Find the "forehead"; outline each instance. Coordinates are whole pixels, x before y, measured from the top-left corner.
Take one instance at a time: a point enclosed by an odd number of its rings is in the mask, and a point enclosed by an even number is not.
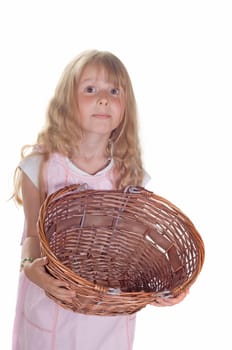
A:
[[[106,82],[109,82],[116,85],[124,87],[122,86],[126,85],[124,84],[124,80],[121,74],[111,67],[105,65],[101,63],[89,64],[84,67],[80,75],[79,79],[79,83],[83,83],[85,81],[95,81],[102,80]]]
[[[104,67],[93,65],[87,65],[83,70],[80,76],[80,81],[91,80],[100,80],[98,79],[108,80],[108,75],[104,68]]]

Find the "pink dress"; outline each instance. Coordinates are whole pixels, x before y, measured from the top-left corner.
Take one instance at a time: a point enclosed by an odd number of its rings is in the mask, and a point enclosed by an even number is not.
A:
[[[42,289],[33,283],[21,272],[19,277],[18,296],[17,300],[13,334],[13,345],[12,350],[131,350],[133,345],[136,315],[110,316],[96,316],[79,314],[63,308],[47,297]],[[46,168],[45,180],[49,194],[66,185],[77,183],[87,183],[90,189],[113,189],[113,161],[103,170],[94,175],[90,175],[80,170],[68,159],[58,154],[54,154],[49,161]],[[40,156],[34,156],[20,163],[21,169],[28,175],[34,184],[38,187],[38,172],[40,160]],[[149,177],[145,172],[144,183],[146,183]]]

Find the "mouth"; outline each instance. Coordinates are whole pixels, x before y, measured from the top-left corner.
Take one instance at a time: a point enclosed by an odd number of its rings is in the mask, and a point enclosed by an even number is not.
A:
[[[102,113],[97,113],[99,114],[93,114],[92,117],[100,119],[107,119],[111,118],[111,115]]]

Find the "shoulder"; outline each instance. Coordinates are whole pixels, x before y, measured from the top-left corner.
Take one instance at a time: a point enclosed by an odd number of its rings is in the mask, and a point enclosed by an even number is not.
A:
[[[38,188],[39,186],[39,179],[40,167],[44,158],[43,154],[41,153],[35,153],[29,155],[22,160],[21,161],[18,166],[30,179],[34,185]],[[51,153],[47,162],[46,163],[46,168],[49,173],[52,169],[54,173],[55,172],[59,170],[57,169],[64,167],[65,161],[65,157],[60,154],[56,153]]]
[[[32,154],[21,160],[18,166],[30,179],[37,188],[38,188],[39,182],[39,170],[41,162],[43,158],[42,154]]]
[[[18,165],[22,170],[26,171],[35,166],[39,165],[41,162],[43,157],[42,154],[33,154],[29,155],[20,161],[19,165]]]
[[[147,171],[143,169],[143,177],[142,186],[145,187],[146,187],[147,184],[151,181],[151,177],[147,172]]]

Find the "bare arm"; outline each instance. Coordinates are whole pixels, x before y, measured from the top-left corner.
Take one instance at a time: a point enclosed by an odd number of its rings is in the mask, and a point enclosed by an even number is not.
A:
[[[26,174],[22,172],[22,188],[23,204],[25,219],[25,233],[26,237],[23,243],[22,250],[22,260],[25,258],[32,258],[35,260],[33,262],[27,261],[24,264],[23,270],[28,279],[29,279],[43,289],[58,298],[65,300],[69,302],[75,294],[73,291],[69,290],[69,287],[67,283],[56,279],[49,275],[46,271],[45,266],[47,263],[47,258],[41,258],[40,245],[39,238],[37,230],[37,222],[39,214],[40,204],[40,198],[38,189],[34,185]]]
[[[41,254],[40,253],[40,248],[39,239],[37,231],[37,226],[36,228],[39,213],[40,203],[39,191],[33,184],[26,174],[22,172],[22,186],[23,206],[25,218],[25,233],[26,237],[23,244],[22,251],[22,259],[25,257],[39,258]]]

